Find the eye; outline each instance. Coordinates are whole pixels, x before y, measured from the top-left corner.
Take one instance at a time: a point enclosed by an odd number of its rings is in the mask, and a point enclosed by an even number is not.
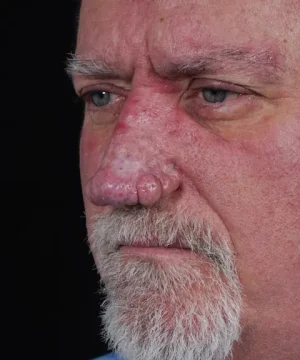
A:
[[[86,117],[92,122],[96,124],[108,124],[114,122],[118,117],[126,99],[126,94],[123,90],[118,87],[111,85],[105,84],[101,84],[101,88],[97,88],[94,84],[92,89],[88,88],[85,88],[79,91],[79,96],[83,102],[84,106],[84,112]]]
[[[204,100],[209,103],[221,103],[225,101],[227,97],[229,92],[228,90],[220,89],[216,89],[204,88],[202,91],[202,95]]]
[[[184,108],[195,118],[202,122],[206,120],[232,120],[239,119],[248,114],[258,105],[260,98],[256,93],[243,86],[231,83],[209,79],[196,79],[191,85],[181,103]]]
[[[106,106],[111,103],[112,97],[111,93],[104,91],[97,91],[95,92],[91,92],[93,93],[89,94],[89,101],[96,107],[102,107]]]

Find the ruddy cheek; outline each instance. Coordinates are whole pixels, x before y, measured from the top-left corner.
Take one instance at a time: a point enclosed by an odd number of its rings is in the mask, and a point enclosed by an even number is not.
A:
[[[104,145],[100,137],[87,131],[83,131],[80,142],[80,165],[81,175],[83,186],[96,172],[104,152]]]

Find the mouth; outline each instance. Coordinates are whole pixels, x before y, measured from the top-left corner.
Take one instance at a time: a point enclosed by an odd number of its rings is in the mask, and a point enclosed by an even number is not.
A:
[[[190,250],[190,248],[184,246],[178,241],[166,246],[160,246],[157,240],[153,240],[149,243],[139,242],[135,242],[129,245],[121,245],[120,244],[119,249],[125,247],[132,248],[151,249],[151,248],[156,249],[173,249],[186,250]]]
[[[158,246],[140,246],[134,245],[136,246],[121,246],[119,251],[123,254],[130,255],[135,255],[151,257],[159,257],[172,258],[172,259],[180,257],[185,257],[192,254],[191,250],[186,248],[171,246],[164,247]]]
[[[195,256],[191,250],[191,249],[185,246],[178,240],[173,243],[169,245],[163,246],[159,245],[158,239],[152,239],[147,243],[138,241],[130,244],[130,245],[124,244],[119,247],[120,253],[128,256],[131,255],[135,255],[151,257],[163,257],[171,259],[176,258],[190,256]]]

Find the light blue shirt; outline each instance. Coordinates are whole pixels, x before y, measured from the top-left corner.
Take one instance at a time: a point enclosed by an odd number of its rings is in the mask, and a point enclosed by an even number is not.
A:
[[[106,355],[105,355],[99,358],[93,359],[96,360],[123,360],[116,354],[108,354]]]

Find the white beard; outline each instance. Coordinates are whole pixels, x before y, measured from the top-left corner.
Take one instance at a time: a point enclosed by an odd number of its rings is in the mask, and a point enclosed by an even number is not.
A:
[[[182,216],[175,218],[171,214],[156,207],[148,208],[135,207],[116,210],[110,214],[102,214],[95,223],[94,231],[90,239],[92,251],[103,282],[106,299],[102,305],[103,336],[110,348],[127,360],[223,360],[231,357],[234,342],[240,339],[240,317],[242,297],[241,287],[234,264],[233,254],[226,242],[219,237],[214,236],[208,227]],[[132,245],[136,242],[148,244],[153,238],[158,239],[160,246],[168,246],[178,241],[193,252],[189,262],[179,259],[167,262],[160,258],[121,254],[117,247],[121,245]]]

